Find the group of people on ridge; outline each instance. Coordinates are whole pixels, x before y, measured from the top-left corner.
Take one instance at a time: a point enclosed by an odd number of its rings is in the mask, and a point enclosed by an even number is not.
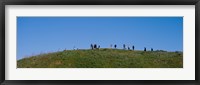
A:
[[[98,45],[98,48],[97,48],[97,44],[93,44],[95,45],[91,44],[91,49],[95,49],[99,49],[100,47],[100,45]]]
[[[92,45],[94,44],[92,44],[90,45],[91,49],[100,49],[100,45],[99,44],[97,48],[97,44]],[[126,50],[126,49],[131,50],[129,46],[128,45],[127,49],[125,44],[123,44],[123,49]],[[132,47],[132,50],[136,49],[135,48],[134,44]],[[116,43],[114,46],[115,50],[117,47]],[[146,48],[147,47],[144,47],[144,51],[147,51]],[[110,47],[111,49],[113,45],[111,43]],[[151,48],[151,51],[153,51],[153,48]]]

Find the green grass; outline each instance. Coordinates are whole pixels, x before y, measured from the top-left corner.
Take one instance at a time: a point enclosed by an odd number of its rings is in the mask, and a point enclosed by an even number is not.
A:
[[[43,54],[22,59],[17,61],[17,67],[20,68],[183,68],[183,53],[181,52],[167,52],[155,51],[151,52],[137,51],[121,50],[117,49],[101,49],[97,50],[67,50],[60,52],[58,52]]]

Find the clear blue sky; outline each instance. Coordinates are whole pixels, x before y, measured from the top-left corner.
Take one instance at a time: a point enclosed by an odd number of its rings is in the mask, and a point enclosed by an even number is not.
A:
[[[42,53],[53,52],[60,50],[60,51],[65,49],[72,50],[74,46],[80,49],[89,49],[91,44],[99,44],[103,48],[109,48],[111,44],[117,44],[117,48],[122,48],[124,43],[125,44],[130,46],[134,45],[136,50],[143,50],[145,46],[149,51],[151,47],[155,50],[178,51],[183,51],[183,17],[17,17],[17,59],[21,59],[21,58]]]

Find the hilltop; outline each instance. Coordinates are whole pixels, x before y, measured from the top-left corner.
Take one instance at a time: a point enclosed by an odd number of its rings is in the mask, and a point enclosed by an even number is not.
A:
[[[130,50],[112,49],[103,48],[101,49],[97,49],[93,50],[89,49],[85,50],[66,50],[57,52],[42,54],[35,56],[30,56],[30,57],[17,60],[17,68],[183,68],[183,53],[181,52],[172,52],[160,51],[156,51],[150,52],[152,51],[145,51],[147,52],[137,50],[135,51]]]

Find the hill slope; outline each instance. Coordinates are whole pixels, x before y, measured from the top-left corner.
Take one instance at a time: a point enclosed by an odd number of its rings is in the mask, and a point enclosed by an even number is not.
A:
[[[39,56],[34,56],[27,58],[22,59],[17,61],[17,67],[20,68],[182,68],[183,66],[183,53],[181,52],[157,52],[155,51],[151,52],[137,51],[133,51],[114,49],[101,49],[97,50],[66,50],[64,51],[51,53],[38,55]]]

